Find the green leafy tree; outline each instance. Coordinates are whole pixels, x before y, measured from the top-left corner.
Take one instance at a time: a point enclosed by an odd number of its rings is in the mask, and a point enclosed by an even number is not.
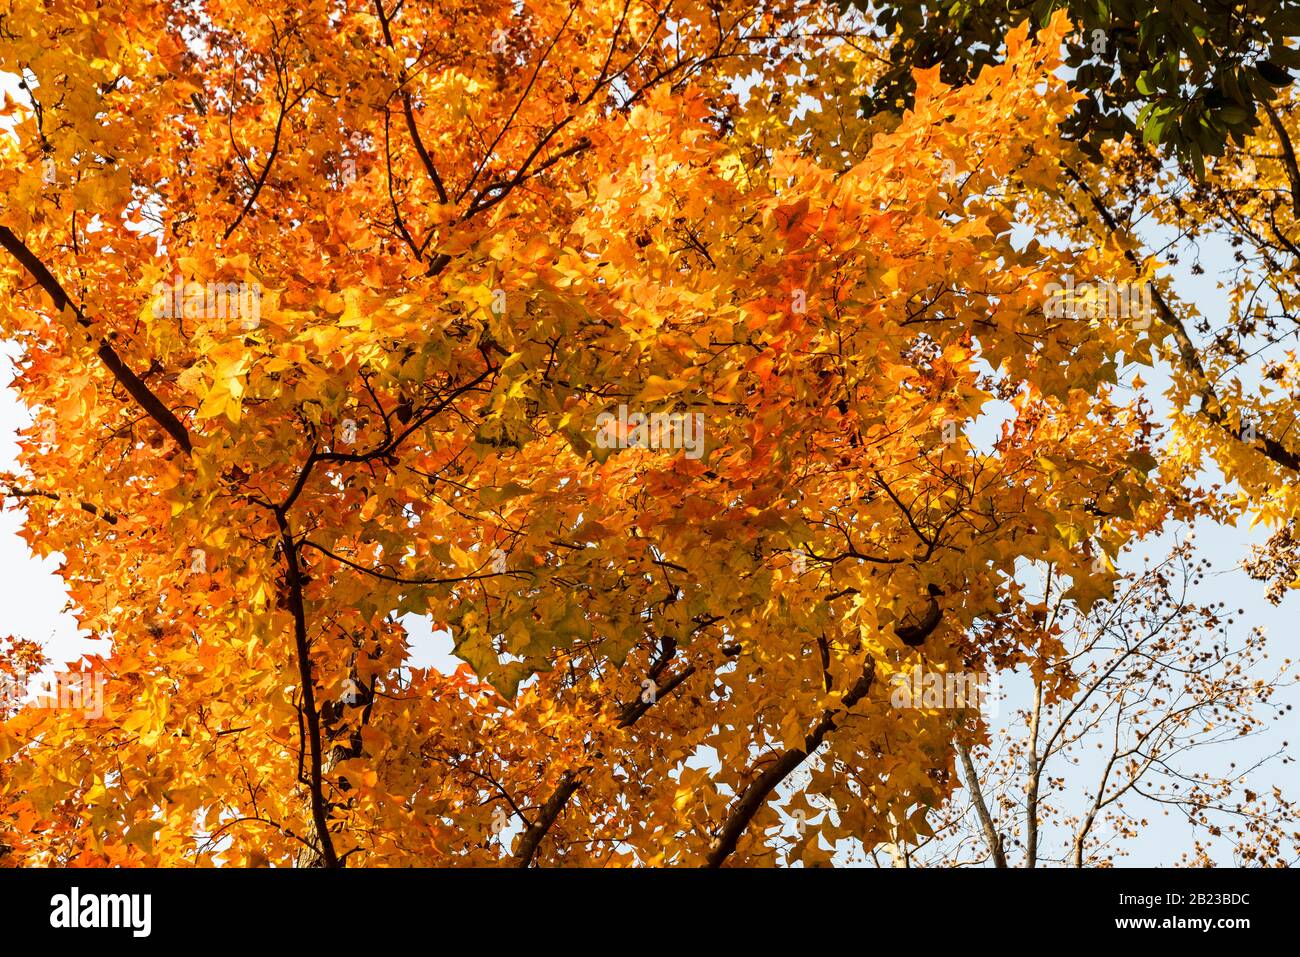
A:
[[[1286,40],[1300,32],[1300,4],[1293,0],[1249,0],[1245,2],[1207,2],[1203,0],[980,0],[879,3],[868,0],[836,0],[843,10],[854,6],[865,11],[889,38],[888,67],[862,96],[862,109],[869,115],[908,107],[915,90],[914,69],[939,66],[941,79],[956,86],[970,82],[985,65],[1001,61],[1004,35],[1026,19],[1036,28],[1046,24],[1054,12],[1064,8],[1079,30],[1069,41],[1066,65],[1074,87],[1084,95],[1064,128],[1096,158],[1103,143],[1135,134],[1203,170],[1205,156],[1221,156],[1229,138],[1239,146],[1259,125],[1278,89],[1292,84],[1291,70],[1300,68],[1300,51],[1287,46]]]

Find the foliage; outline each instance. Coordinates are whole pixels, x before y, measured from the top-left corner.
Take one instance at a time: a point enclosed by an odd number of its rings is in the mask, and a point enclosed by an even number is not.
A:
[[[16,387],[36,416],[6,491],[25,510],[32,551],[58,555],[80,626],[105,649],[85,664],[106,676],[103,714],[29,706],[0,725],[2,839],[19,864],[773,864],[783,816],[824,799],[838,814],[781,858],[824,864],[835,845],[918,839],[955,787],[953,735],[978,736],[981,718],[969,708],[896,707],[890,694],[899,674],[995,671],[1060,652],[1044,630],[1025,626],[1024,562],[1049,562],[1081,612],[1112,595],[1115,558],[1127,543],[1201,507],[1200,498],[1157,472],[1158,433],[1145,402],[1117,385],[1122,360],[1152,361],[1165,329],[1045,309],[1053,283],[1143,283],[1156,268],[1089,218],[1081,242],[1024,241],[1080,219],[1084,157],[1059,131],[1079,98],[1059,76],[1061,45],[1074,29],[1062,14],[1007,33],[1004,57],[953,87],[935,69],[917,70],[911,108],[884,125],[846,110],[875,53],[813,0],[640,6],[624,1],[393,5],[314,0],[286,9],[119,1],[54,9],[18,0],[4,20],[0,70],[25,77],[0,169],[3,333],[22,347]],[[413,666],[409,629],[419,617],[448,632],[464,665],[450,675]],[[627,429],[627,410],[701,428],[702,444]],[[782,790],[797,768],[811,777],[799,794]]]
[[[1067,42],[1070,83],[1085,96],[1066,124],[1067,132],[1099,160],[1101,144],[1134,136],[1165,148],[1203,171],[1204,157],[1221,155],[1229,139],[1239,145],[1263,122],[1262,107],[1292,82],[1292,70],[1300,67],[1300,52],[1286,43],[1300,31],[1300,5],[1291,0],[1252,0],[1246,3],[1197,0],[964,0],[953,2],[872,3],[867,0],[837,0],[843,10],[853,6],[868,10],[889,39],[889,65],[862,99],[866,113],[898,109],[912,101],[914,69],[938,66],[945,83],[968,83],[982,68],[999,60],[1005,34],[1019,23],[1046,24],[1056,11],[1066,11],[1078,30]]]

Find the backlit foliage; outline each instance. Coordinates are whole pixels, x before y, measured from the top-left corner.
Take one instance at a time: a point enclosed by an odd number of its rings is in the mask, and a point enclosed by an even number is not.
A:
[[[16,387],[35,415],[9,486],[36,554],[58,554],[80,627],[103,643],[104,714],[27,707],[0,726],[0,839],[13,863],[291,865],[825,863],[839,840],[870,846],[928,834],[927,814],[955,789],[953,735],[978,740],[982,719],[968,711],[891,707],[891,676],[913,669],[998,671],[1054,639],[1021,622],[1020,562],[1051,562],[1080,609],[1110,595],[1115,555],[1177,507],[1153,478],[1155,429],[1143,404],[1115,386],[1118,356],[1149,356],[1154,333],[1140,324],[1051,317],[1043,304],[1054,281],[1140,282],[1151,274],[1118,243],[1050,244],[1025,238],[1077,214],[1063,166],[1083,160],[1058,131],[1078,98],[1056,75],[1068,21],[1009,35],[1005,59],[954,90],[923,69],[907,112],[865,120],[839,95],[872,74],[872,55],[826,4],[791,0],[653,5],[618,0],[443,3],[14,3],[0,21],[0,68],[26,84],[5,106],[0,227],[3,334],[21,349]],[[596,417],[620,407],[703,416],[704,450],[604,447]],[[411,615],[447,631],[464,666],[450,675],[409,666]],[[811,839],[786,847],[778,809],[812,794],[840,809]],[[167,300],[176,279],[251,299]],[[794,767],[812,772],[804,796],[781,791]],[[980,419],[996,398],[1008,403],[1005,424]]]

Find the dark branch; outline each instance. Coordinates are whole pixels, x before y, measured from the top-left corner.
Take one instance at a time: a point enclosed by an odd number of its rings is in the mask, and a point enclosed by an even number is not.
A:
[[[41,490],[25,489],[12,486],[7,486],[3,492],[4,496],[16,498],[27,498],[38,497],[61,502],[61,496],[52,492]],[[80,501],[77,506],[84,511],[101,519],[111,525],[116,525],[118,518],[115,514],[103,510],[92,504]]]
[[[875,659],[869,659],[862,675],[844,696],[838,709],[828,708],[822,714],[818,722],[806,736],[803,748],[788,748],[756,778],[750,784],[732,806],[707,857],[708,867],[720,867],[735,850],[740,839],[754,817],[766,802],[772,791],[822,744],[825,739],[836,727],[836,719],[840,712],[849,710],[868,693],[875,678]]]
[[[187,455],[192,452],[192,444],[186,428],[137,375],[129,369],[106,339],[101,339],[97,354],[107,369],[156,423],[171,436]],[[66,309],[71,309],[79,325],[89,329],[94,324],[71,299],[61,284],[34,253],[8,227],[0,226],[0,243],[27,271],[50,297],[56,310],[61,313]]]
[[[310,778],[309,785],[312,813],[320,853],[325,867],[336,868],[341,866],[329,832],[323,786],[320,716],[316,706],[298,553],[287,519],[283,512],[277,510],[276,515],[280,532],[280,543],[285,557],[286,569],[287,600],[293,619],[295,648],[301,688],[301,712],[305,718],[310,756]]]
[[[1176,342],[1178,354],[1184,366],[1201,384],[1200,392],[1201,404],[1198,413],[1233,438],[1261,452],[1275,463],[1293,471],[1300,471],[1300,455],[1270,436],[1258,436],[1253,442],[1245,437],[1245,430],[1232,422],[1204,368],[1195,346],[1183,325],[1158,288],[1152,286],[1152,294],[1160,321],[1170,329]],[[1063,166],[1067,175],[1088,198],[1097,214],[1112,233],[1119,235],[1123,232],[1111,211],[1086,181],[1069,166]],[[1141,264],[1132,249],[1125,248],[1124,253],[1131,266],[1140,273]]]
[[[542,839],[556,819],[571,796],[578,788],[580,783],[576,773],[566,770],[562,775],[559,783],[540,811],[536,819],[523,835],[514,856],[516,866],[520,868],[529,867]]]

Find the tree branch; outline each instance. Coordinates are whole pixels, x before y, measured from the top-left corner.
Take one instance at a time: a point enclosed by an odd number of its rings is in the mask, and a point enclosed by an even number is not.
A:
[[[192,446],[187,429],[137,375],[129,369],[106,339],[101,339],[97,355],[109,371],[148,415],[169,435],[173,438],[184,453],[191,454]],[[66,309],[71,309],[79,325],[89,329],[94,324],[71,299],[61,284],[34,253],[8,227],[0,226],[0,243],[26,270],[50,297],[56,310],[61,313]]]
[[[579,786],[578,776],[573,771],[566,771],[562,776],[560,782],[544,804],[538,818],[528,827],[514,856],[516,867],[529,867],[542,839],[548,831],[569,799]],[[622,709],[618,726],[623,729],[630,727],[669,692],[676,688],[697,670],[695,665],[690,665],[671,679],[648,700],[640,697]],[[660,655],[647,674],[652,681],[656,681],[676,652],[676,640],[665,637]]]
[[[1170,329],[1174,337],[1180,359],[1187,370],[1201,382],[1200,395],[1202,401],[1198,413],[1233,438],[1261,452],[1275,463],[1293,471],[1300,471],[1300,455],[1270,436],[1260,436],[1253,442],[1244,438],[1244,431],[1231,422],[1201,362],[1195,346],[1183,325],[1158,288],[1152,285],[1152,295],[1160,321]],[[1088,198],[1097,214],[1112,233],[1119,236],[1124,232],[1107,206],[1086,181],[1068,165],[1063,164],[1063,170]],[[1124,255],[1134,269],[1140,272],[1141,263],[1132,249],[1124,247]]]
[[[309,787],[313,819],[320,852],[326,867],[334,868],[341,867],[328,828],[322,780],[322,748],[319,712],[316,707],[298,553],[286,516],[278,509],[276,515],[280,533],[280,541],[286,564],[287,601],[293,618],[296,654],[302,697],[302,712],[306,719],[308,743],[310,752],[310,778]]]
[[[580,782],[574,771],[565,771],[561,776],[560,782],[542,807],[536,819],[524,833],[514,856],[515,866],[521,868],[529,867],[541,841],[571,796],[578,789]]]
[[[41,490],[19,488],[15,486],[9,485],[4,488],[3,493],[4,497],[23,498],[39,497],[55,501],[63,500],[57,493]],[[118,520],[117,516],[92,504],[80,501],[77,506],[82,510],[101,519],[111,525],[115,525]]]
[[[1284,164],[1288,177],[1292,199],[1292,208],[1297,218],[1300,218],[1300,170],[1292,142],[1280,118],[1270,102],[1264,99],[1262,105],[1279,139],[1283,155]]]
[[[806,736],[803,748],[788,748],[751,783],[732,806],[707,858],[707,866],[714,868],[720,867],[735,850],[740,839],[754,817],[763,806],[773,790],[821,745],[825,739],[836,727],[836,719],[840,712],[851,708],[869,692],[875,677],[875,659],[869,659],[862,675],[843,697],[839,708],[828,708],[824,710],[818,722]]]
[[[963,742],[955,739],[954,744],[961,762],[971,796],[972,804],[975,809],[995,864],[996,868],[1006,868],[1007,864],[1000,835],[985,802],[973,762],[969,750]]]
[[[409,134],[418,155],[435,189],[440,203],[444,205],[448,203],[448,196],[441,178],[431,157],[422,140],[414,114],[411,95],[406,86],[408,79],[404,67],[399,76],[404,117]],[[390,49],[394,48],[389,16],[384,11],[381,0],[375,0],[376,12],[386,44]]]

